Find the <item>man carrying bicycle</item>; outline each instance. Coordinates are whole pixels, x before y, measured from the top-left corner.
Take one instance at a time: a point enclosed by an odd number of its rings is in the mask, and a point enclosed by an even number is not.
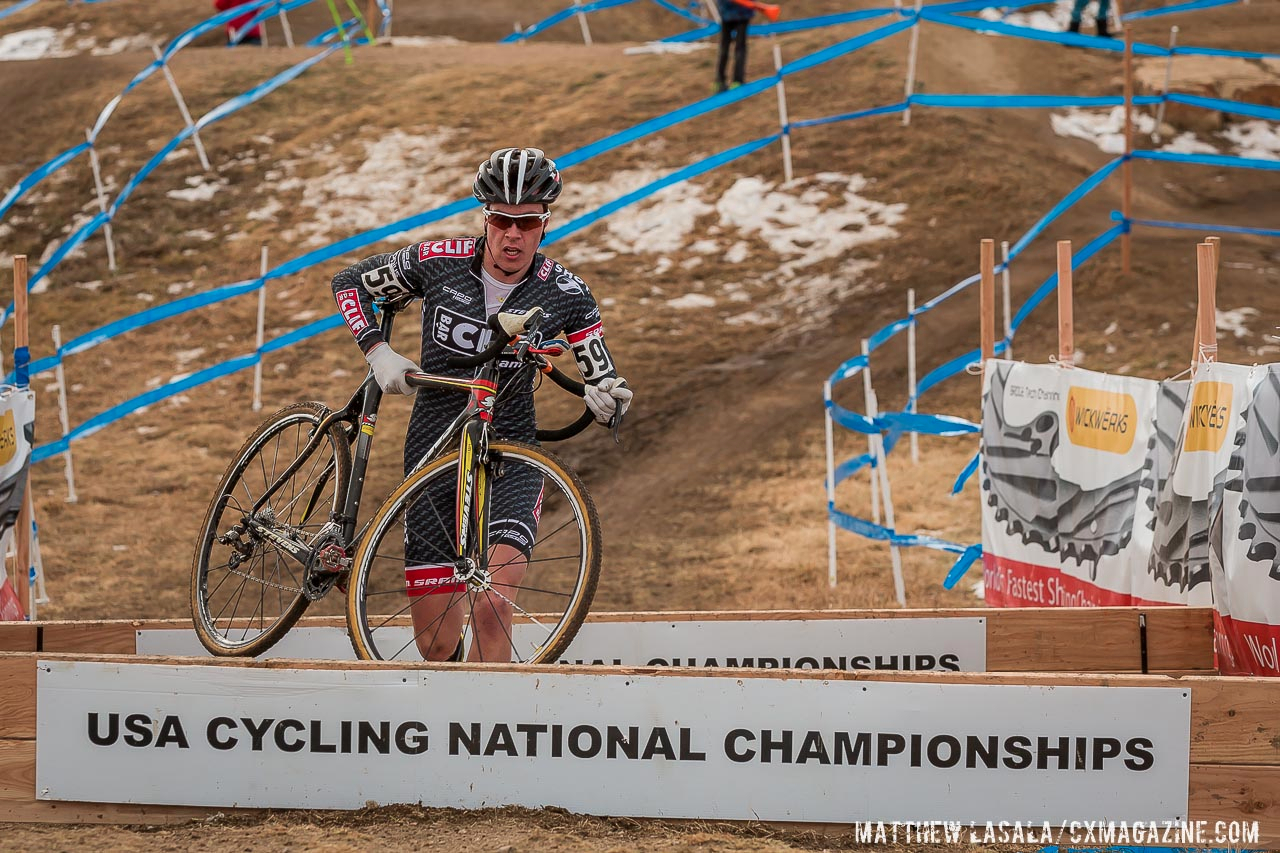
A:
[[[582,279],[539,251],[552,205],[562,192],[562,181],[554,162],[538,149],[505,148],[493,153],[479,168],[472,193],[485,206],[483,235],[415,243],[392,253],[375,255],[337,273],[332,284],[338,307],[384,393],[411,394],[416,390],[405,381],[406,372],[470,375],[447,366],[449,356],[477,354],[485,349],[494,335],[487,319],[499,311],[520,313],[539,306],[546,312],[541,331],[566,336],[586,384],[585,402],[599,423],[609,425],[627,411],[633,394],[617,371],[605,342],[599,306]],[[453,544],[416,531],[440,525],[416,524],[410,512],[405,542],[406,586],[419,651],[426,660],[461,659],[462,608],[449,606],[452,588]],[[489,529],[489,560],[495,586],[518,590],[536,537],[542,497],[540,481],[504,482],[494,490]],[[416,396],[405,442],[404,467],[406,477],[467,403],[453,392],[424,389]],[[500,374],[493,426],[498,438],[535,442],[534,377],[527,371],[505,370]],[[489,591],[476,594],[472,607],[470,660],[509,660],[512,605],[506,596]],[[375,297],[401,306],[415,298],[422,299],[422,367],[393,350],[384,340],[372,310]]]

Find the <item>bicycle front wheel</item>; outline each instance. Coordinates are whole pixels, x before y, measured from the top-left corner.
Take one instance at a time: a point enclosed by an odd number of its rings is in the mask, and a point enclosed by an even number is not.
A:
[[[375,514],[355,556],[347,597],[348,628],[358,658],[370,660],[462,659],[530,663],[554,662],[568,647],[589,609],[599,579],[601,533],[596,509],[580,479],[555,456],[533,445],[504,441],[491,443],[481,486],[488,492],[488,555],[458,555],[456,510],[457,452],[435,459],[402,483]],[[465,513],[469,541],[475,542],[475,520]]]
[[[307,402],[286,407],[269,417],[246,441],[220,481],[203,524],[193,560],[190,595],[193,622],[200,641],[210,653],[222,656],[255,656],[268,650],[293,626],[308,606],[302,565],[269,540],[246,528],[245,520],[256,502],[297,460],[328,410],[321,403]],[[342,428],[333,424],[315,450],[253,517],[276,536],[310,545],[345,495],[351,466],[349,444]]]

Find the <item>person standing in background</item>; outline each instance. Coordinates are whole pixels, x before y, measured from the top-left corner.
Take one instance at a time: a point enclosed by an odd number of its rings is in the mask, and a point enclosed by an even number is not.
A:
[[[1098,0],[1098,7],[1096,19],[1097,35],[1104,38],[1110,38],[1108,19],[1111,0]],[[1080,33],[1082,15],[1090,0],[1075,0],[1071,15],[1068,31],[1074,33]]]
[[[733,0],[717,0],[721,19],[721,27],[717,74],[717,92],[723,92],[730,88],[726,75],[731,40],[734,44],[734,65],[732,86],[737,87],[745,81],[745,73],[747,53],[747,37],[749,23],[754,14],[754,10]]]
[[[261,24],[255,24],[237,39],[237,35],[243,27],[250,22],[258,10],[254,9],[244,15],[236,17],[227,23],[226,28],[228,45],[262,45],[262,29]],[[225,11],[250,2],[250,0],[214,0],[214,5],[218,11]]]

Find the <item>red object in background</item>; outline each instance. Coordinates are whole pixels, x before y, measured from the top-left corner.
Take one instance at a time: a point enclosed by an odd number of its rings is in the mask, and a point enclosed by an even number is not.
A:
[[[245,25],[251,20],[258,10],[254,10],[242,16],[236,17],[227,24],[228,41]],[[224,11],[251,2],[251,0],[214,0],[214,4],[217,10]],[[257,24],[241,35],[241,40],[248,38],[260,40],[262,35],[261,25]]]
[[[760,12],[771,22],[775,22],[779,19],[780,13],[780,6],[765,3],[754,0],[734,0],[735,3]]]
[[[9,580],[5,578],[0,584],[0,621],[22,621],[26,618],[22,605]]]

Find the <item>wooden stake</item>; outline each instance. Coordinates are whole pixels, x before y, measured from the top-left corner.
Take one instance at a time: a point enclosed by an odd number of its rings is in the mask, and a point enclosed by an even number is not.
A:
[[[1204,242],[1212,248],[1212,259],[1214,302],[1214,325],[1215,349],[1216,347],[1216,281],[1219,264],[1221,239],[1216,236],[1210,236],[1205,238]],[[1191,361],[1192,369],[1201,359],[1201,322],[1200,313],[1198,307],[1195,328],[1195,336],[1193,342],[1193,351]]]
[[[1124,33],[1123,74],[1124,82],[1124,161],[1122,165],[1122,197],[1121,212],[1125,222],[1125,230],[1121,237],[1121,256],[1123,273],[1128,274],[1131,270],[1131,236],[1129,232],[1129,223],[1131,215],[1132,177],[1133,126],[1133,38],[1131,29],[1125,26]]]
[[[1060,366],[1074,367],[1073,310],[1072,245],[1070,240],[1057,241],[1058,305],[1058,335],[1059,339],[1058,362]]]
[[[13,587],[24,612],[29,614],[31,609],[29,583],[31,527],[30,475],[28,470],[24,484],[24,494],[14,533],[16,552]],[[26,255],[16,255],[13,260],[14,278],[15,328],[15,367],[19,366],[16,352],[27,348],[29,344],[27,287],[28,281],[28,265]],[[19,386],[24,392],[27,386],[20,381]]]
[[[1212,244],[1205,242],[1197,245],[1198,295],[1197,365],[1215,361],[1217,348],[1216,331],[1216,272],[1214,264],[1214,249]]]
[[[375,39],[381,24],[381,14],[376,0],[368,0],[367,7],[366,24]]]
[[[995,324],[994,314],[995,292],[994,261],[994,239],[982,239],[980,243],[980,269],[981,273],[980,300],[981,320],[980,318],[981,352],[983,364],[994,356]]]

